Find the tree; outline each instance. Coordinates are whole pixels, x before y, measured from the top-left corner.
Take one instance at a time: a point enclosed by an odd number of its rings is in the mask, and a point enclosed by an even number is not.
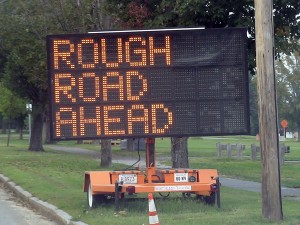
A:
[[[112,165],[112,161],[111,140],[109,139],[102,139],[101,142],[101,156],[100,167],[104,168],[107,167],[111,167]]]
[[[300,116],[299,118],[300,112],[300,70],[299,66],[300,64],[300,52],[294,52],[296,53],[290,56],[286,55],[282,56],[280,60],[277,60],[276,64],[276,68],[277,88],[279,109],[280,119],[287,119],[289,122],[289,127],[294,128],[298,131],[298,141],[300,141]]]
[[[100,0],[89,0],[73,1],[55,0],[51,1],[39,0],[26,1],[16,0],[9,0],[1,2],[0,13],[0,53],[0,64],[5,70],[0,69],[0,77],[6,87],[19,96],[24,97],[30,100],[33,107],[32,111],[33,121],[32,132],[29,149],[33,151],[43,151],[42,140],[42,128],[48,101],[48,81],[46,63],[46,35],[53,33],[66,33],[85,32],[102,27]]]
[[[254,74],[255,66],[255,51],[254,6],[254,1],[248,0],[244,1],[232,0],[225,1],[219,0],[184,0],[180,1],[158,0],[111,0],[107,2],[106,10],[115,18],[116,25],[120,24],[122,28],[143,28],[178,27],[186,27],[203,26],[207,28],[244,27],[248,28],[249,37],[248,41],[249,59],[249,70]],[[276,52],[278,58],[282,52],[289,54],[299,47],[296,42],[300,37],[300,23],[299,18],[300,2],[297,0],[288,0],[284,1],[278,0],[274,0],[274,7],[275,40]]]
[[[110,29],[111,27],[111,21],[109,16],[104,14],[102,8],[100,6],[104,4],[106,0],[97,0],[92,4],[92,8],[90,12],[91,17],[91,21],[92,19],[94,25],[93,28],[97,30]],[[112,155],[111,140],[109,139],[102,139],[101,142],[101,158],[100,167],[111,167],[112,163]]]
[[[9,146],[10,140],[10,136],[11,122],[14,120],[21,121],[21,125],[20,138],[22,134],[22,129],[24,125],[24,120],[27,114],[26,111],[25,107],[26,101],[14,95],[11,91],[4,87],[3,83],[0,83],[0,94],[1,92],[0,101],[0,111],[4,118],[8,120],[8,131],[7,146]]]
[[[189,168],[188,151],[188,144],[187,137],[182,137],[180,138],[176,137],[172,137],[171,140],[171,154],[172,168]]]
[[[127,138],[126,146],[126,150],[129,151],[134,151],[134,138]]]
[[[18,96],[29,99],[32,103],[33,109],[32,108],[33,121],[32,132],[29,149],[33,151],[42,151],[43,149],[41,136],[42,132],[43,116],[43,109],[47,100],[47,85],[46,58],[44,38],[45,33],[43,29],[44,25],[40,12],[37,8],[29,4],[25,4],[21,1],[9,1],[2,3],[0,23],[2,28],[0,35],[3,47],[7,53],[4,73],[2,78],[4,85],[12,91]]]
[[[256,76],[252,76],[250,80],[249,91],[249,96],[250,114],[250,119],[251,135],[255,135],[259,133],[259,129],[258,112],[258,103],[257,88],[256,90],[257,85],[257,81]]]

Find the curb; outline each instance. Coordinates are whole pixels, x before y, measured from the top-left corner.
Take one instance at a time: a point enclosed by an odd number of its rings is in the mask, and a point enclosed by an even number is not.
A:
[[[89,225],[80,221],[72,221],[72,216],[71,216],[67,213],[59,209],[55,206],[46,202],[42,201],[35,197],[30,193],[26,191],[21,187],[17,185],[8,178],[1,174],[0,175],[0,183],[2,183],[6,189],[10,190],[11,191],[23,202],[29,205],[35,210],[45,217],[50,219],[60,225]]]

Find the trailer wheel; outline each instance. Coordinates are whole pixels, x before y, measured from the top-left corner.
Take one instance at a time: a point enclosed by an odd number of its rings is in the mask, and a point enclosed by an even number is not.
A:
[[[92,193],[91,184],[89,180],[87,194],[87,199],[88,207],[91,208],[95,207],[98,204],[104,202],[104,200],[105,196],[103,195],[93,195]]]
[[[159,192],[159,195],[165,198],[169,197],[170,193],[171,192],[166,193],[166,194],[162,192]]]
[[[197,195],[197,199],[201,200],[202,201],[207,205],[211,205],[211,206],[215,205],[216,199],[216,193],[214,192],[209,196]]]
[[[183,192],[182,194],[183,198],[187,198],[186,199],[191,197],[191,193],[189,192]]]
[[[90,181],[89,181],[87,193],[87,200],[88,206],[89,208],[93,208],[95,205],[95,199],[93,193],[92,195],[91,185]]]
[[[204,196],[204,198],[203,199],[205,204],[210,205],[215,205],[216,193],[214,192],[209,196]]]

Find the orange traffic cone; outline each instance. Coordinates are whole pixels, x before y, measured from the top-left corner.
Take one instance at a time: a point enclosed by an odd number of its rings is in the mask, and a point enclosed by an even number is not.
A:
[[[154,204],[153,194],[151,193],[148,194],[149,208],[149,225],[160,225],[158,217],[156,210],[155,203]]]

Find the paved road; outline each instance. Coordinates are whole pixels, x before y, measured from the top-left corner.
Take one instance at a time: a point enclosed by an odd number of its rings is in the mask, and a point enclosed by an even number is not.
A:
[[[244,190],[256,192],[261,192],[261,183],[249,181],[246,181],[235,179],[220,176],[220,181],[222,185],[222,186]],[[100,153],[98,152],[93,151],[85,149],[79,148],[68,147],[56,145],[47,145],[49,148],[74,154],[90,155],[96,159],[98,158],[100,161]],[[292,198],[296,200],[300,201],[300,189],[282,187],[281,192],[282,190],[282,196]],[[128,165],[133,165],[136,161],[136,159],[132,159],[126,158],[119,156],[115,156],[113,160],[114,163],[120,163]],[[138,164],[134,165],[139,167],[144,168],[146,164],[145,159],[141,159],[141,160]],[[158,159],[157,164],[158,169],[159,168],[161,167],[166,168],[167,166],[160,164]]]
[[[222,186],[233,188],[256,192],[261,192],[261,183],[249,181],[240,180],[236,179],[222,177],[221,176],[220,181],[222,184]],[[292,198],[292,199],[300,201],[300,189],[283,187],[281,189],[281,193],[283,197],[285,197]]]
[[[3,187],[0,183],[0,225],[56,225],[56,223],[52,222],[38,214],[32,210],[28,208],[22,203],[15,198],[12,194],[3,189]]]

